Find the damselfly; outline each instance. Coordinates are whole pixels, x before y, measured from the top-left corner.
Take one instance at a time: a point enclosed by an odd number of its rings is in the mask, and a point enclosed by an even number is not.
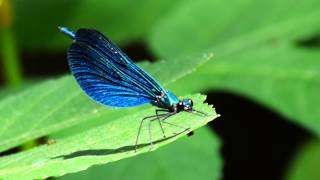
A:
[[[139,126],[135,143],[135,147],[137,148],[140,132],[144,121],[149,121],[148,127],[150,144],[152,145],[151,131],[150,127],[151,121],[158,121],[164,137],[166,138],[162,123],[171,125],[188,130],[187,128],[165,121],[169,117],[182,111],[199,115],[205,115],[205,113],[198,111],[193,108],[193,101],[190,99],[184,99],[180,100],[171,92],[165,89],[149,74],[137,65],[113,43],[101,33],[93,29],[80,29],[74,33],[65,27],[59,27],[60,31],[73,39],[73,43],[69,49],[67,57],[69,66],[75,78],[80,86],[89,97],[98,102],[104,105],[123,108],[136,106],[148,103],[159,108],[155,110],[155,115],[149,116],[142,119]]]

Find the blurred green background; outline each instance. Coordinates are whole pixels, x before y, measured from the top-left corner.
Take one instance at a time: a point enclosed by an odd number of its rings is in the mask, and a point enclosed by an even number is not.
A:
[[[320,179],[320,150],[318,138],[320,134],[320,0],[272,0],[268,1],[258,0],[196,0],[157,1],[147,0],[54,0],[43,1],[37,0],[0,0],[0,39],[1,79],[0,101],[48,78],[56,77],[69,73],[67,65],[66,53],[71,41],[59,32],[57,27],[61,25],[76,30],[82,27],[94,28],[105,34],[116,43],[136,62],[146,60],[153,62],[161,60],[176,62],[174,59],[213,53],[214,58],[189,75],[169,86],[179,95],[200,92],[208,94],[208,102],[215,105],[217,112],[223,116],[208,125],[209,127],[195,132],[194,139],[188,139],[154,152],[106,165],[95,166],[78,173],[70,174],[53,179],[210,179],[259,179],[316,180]],[[24,145],[23,149],[38,143],[33,141]],[[3,152],[2,157],[22,149]],[[166,73],[166,69],[161,69],[162,73]]]

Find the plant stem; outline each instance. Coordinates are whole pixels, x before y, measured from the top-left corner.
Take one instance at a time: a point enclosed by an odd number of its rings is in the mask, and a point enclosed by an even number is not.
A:
[[[22,82],[22,75],[18,57],[17,49],[15,41],[14,34],[12,31],[11,27],[13,19],[12,14],[11,1],[9,0],[0,0],[0,55],[3,61],[2,67],[7,85],[10,87],[15,87],[19,86]]]
[[[0,36],[1,36],[0,40],[0,44],[3,63],[3,69],[6,82],[6,84],[10,87],[15,87],[19,86],[22,82],[22,74],[20,65],[18,57],[18,54],[15,42],[14,36],[11,30],[11,28],[5,28],[1,30]]]

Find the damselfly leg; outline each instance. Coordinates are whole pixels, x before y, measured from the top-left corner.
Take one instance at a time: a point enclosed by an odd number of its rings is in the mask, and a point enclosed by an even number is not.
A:
[[[205,113],[194,109],[191,111],[186,111],[188,112],[199,116],[204,117],[209,116]]]
[[[135,144],[135,151],[136,151],[138,147],[138,143],[140,134],[142,127],[144,121],[148,120],[149,122],[148,126],[149,142],[152,148],[153,143],[152,140],[151,126],[151,122],[155,121],[156,119],[159,123],[159,125],[164,136],[165,139],[165,135],[164,130],[162,126],[162,123],[168,124],[182,129],[184,130],[182,132],[190,130],[190,128],[186,128],[172,123],[166,122],[165,120],[175,114],[177,113],[175,112],[170,112],[167,110],[163,109],[158,109],[158,112],[156,109],[156,115],[148,116],[142,119],[139,126]],[[166,112],[168,113],[160,114],[158,113],[161,112]],[[176,133],[174,134],[178,134],[180,133]]]
[[[151,122],[155,120],[157,120],[161,121],[161,119],[159,118],[166,117],[168,113],[164,113],[166,114],[155,114],[157,115],[148,116],[142,119],[139,126],[137,135],[135,145],[135,151],[137,150],[138,146],[138,142],[141,130],[143,123],[145,120],[149,120],[148,129],[149,137],[149,141],[152,146],[151,128]],[[161,128],[164,134],[164,131],[162,127],[162,124],[161,127]],[[161,124],[161,122],[159,123]]]
[[[159,125],[160,127],[164,138],[166,138],[166,135],[165,135],[163,127],[161,122],[159,114],[160,115],[162,115],[158,113],[161,112],[168,112],[166,113],[165,113],[166,115],[169,111],[166,109],[156,109],[155,111],[157,119],[159,123]]]
[[[153,144],[152,139],[151,126],[151,122],[155,121],[156,120],[158,121],[160,128],[164,138],[166,138],[166,137],[162,123],[177,127],[178,128],[183,129],[183,131],[182,132],[191,130],[188,128],[165,121],[167,119],[173,115],[178,113],[176,112],[170,112],[169,110],[165,109],[158,109],[154,111],[157,114],[150,116],[148,116],[142,119],[139,126],[138,131],[136,138],[135,145],[135,151],[136,151],[138,147],[138,143],[141,130],[142,126],[144,121],[148,120],[148,128],[149,142],[152,149]],[[193,109],[192,111],[185,111],[202,117],[205,116],[207,116],[208,115],[202,112]],[[161,114],[158,112],[166,112],[162,114]],[[181,132],[179,133],[174,133],[176,134],[180,134]]]

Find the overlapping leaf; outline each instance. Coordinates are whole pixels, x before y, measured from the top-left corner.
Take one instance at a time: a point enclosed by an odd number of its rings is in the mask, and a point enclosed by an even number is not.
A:
[[[207,49],[211,50],[213,49],[217,57],[228,55],[231,53],[238,53],[245,50],[251,49],[264,42],[277,43],[277,41],[291,41],[304,38],[319,33],[320,29],[320,8],[319,10],[320,2],[316,0],[308,0],[304,1],[294,0],[295,1],[285,0],[280,1],[274,0],[268,1],[246,0],[235,0],[230,3],[220,0],[201,0],[197,1],[190,1],[181,5],[166,18],[163,19],[153,31],[149,38],[149,42],[153,50],[162,57],[174,57],[187,55],[193,53],[205,52]]]

